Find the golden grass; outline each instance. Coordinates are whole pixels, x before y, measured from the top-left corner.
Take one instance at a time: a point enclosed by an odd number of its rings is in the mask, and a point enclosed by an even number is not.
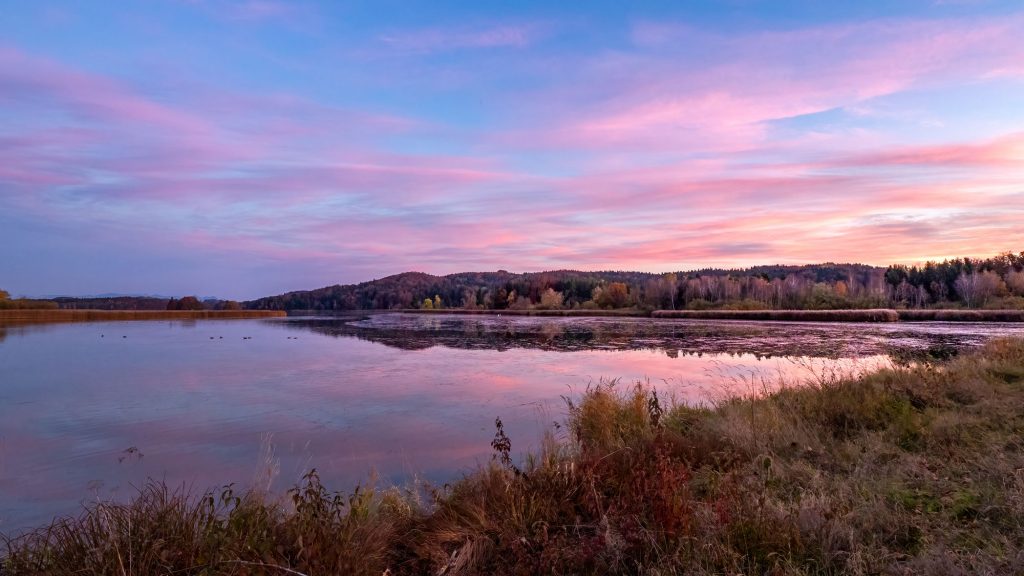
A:
[[[899,310],[899,318],[903,321],[957,321],[980,322],[1024,322],[1024,310],[984,310],[962,309],[916,309],[912,310]]]
[[[895,310],[883,309],[865,309],[863,310],[662,310],[654,311],[651,315],[656,318],[709,319],[723,319],[773,321],[810,321],[833,322],[896,322],[901,318]]]
[[[282,311],[247,310],[227,311],[201,310],[197,311],[131,311],[109,310],[38,310],[22,309],[20,310],[0,310],[0,324],[54,323],[62,322],[101,321],[169,320],[204,319],[236,319],[278,317],[287,315]]]
[[[524,316],[578,317],[644,317],[651,316],[650,312],[633,308],[613,309],[571,309],[567,310],[549,309],[531,309],[527,310],[511,309],[494,310],[488,309],[471,309],[446,308],[442,309],[416,309],[400,310],[401,313],[414,314],[450,314]]]
[[[507,310],[446,308],[442,309],[407,309],[391,311],[406,314],[444,315],[483,315],[563,317],[649,317],[667,319],[703,319],[812,322],[873,322],[923,321],[1012,322],[1024,322],[1024,310],[931,309],[909,310],[880,309],[806,310],[773,310],[763,309],[753,310],[731,309],[691,310],[657,310],[651,311],[633,308],[607,310],[597,309],[547,310]],[[335,311],[291,310],[288,315],[346,315],[362,313],[378,313],[389,312],[380,310],[362,311]]]

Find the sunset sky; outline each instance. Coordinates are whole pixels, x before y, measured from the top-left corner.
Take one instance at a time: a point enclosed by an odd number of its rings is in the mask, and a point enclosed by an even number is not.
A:
[[[438,274],[472,270],[619,269],[661,271],[760,264],[854,261],[881,265],[1024,250],[1024,3],[1013,1],[757,2],[366,2],[243,0],[161,0],[66,2],[0,0],[0,287],[16,295],[130,293],[211,295],[239,299],[377,278],[411,269]]]

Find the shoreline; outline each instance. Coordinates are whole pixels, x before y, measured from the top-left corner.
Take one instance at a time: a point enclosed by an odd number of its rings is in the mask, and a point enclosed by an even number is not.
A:
[[[662,310],[647,311],[634,309],[602,310],[491,310],[450,308],[435,310],[416,309],[374,310],[207,310],[185,311],[69,309],[50,310],[42,309],[22,309],[0,310],[0,325],[11,325],[74,322],[227,319],[247,319],[320,316],[337,317],[385,314],[495,316],[599,318],[641,318],[697,320],[733,320],[763,322],[824,322],[847,323],[950,322],[991,322],[1024,323],[1024,310],[930,309],[897,310],[892,309],[794,310]]]
[[[201,319],[241,319],[283,317],[288,314],[283,311],[241,310],[200,310],[178,311],[144,310],[115,310],[69,309],[48,310],[42,309],[14,309],[12,310],[0,310],[0,325],[75,322],[112,321],[194,320]]]
[[[908,310],[886,309],[798,310],[656,310],[651,312],[633,309],[605,310],[491,310],[450,308],[437,310],[423,309],[370,310],[288,310],[287,315],[291,317],[310,316],[341,316],[383,314],[388,313],[433,315],[486,315],[493,316],[631,318],[683,319],[807,322],[849,322],[882,323],[939,321],[946,322],[1024,322],[1024,310],[930,309],[914,309]]]

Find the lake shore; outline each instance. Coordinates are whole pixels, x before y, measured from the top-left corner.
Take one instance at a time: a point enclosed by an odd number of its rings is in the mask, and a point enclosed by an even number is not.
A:
[[[100,321],[136,321],[214,319],[243,319],[281,317],[288,315],[282,311],[244,310],[199,310],[189,311],[113,310],[69,309],[46,310],[26,309],[14,309],[10,310],[0,310],[0,324],[21,324]]]
[[[893,573],[1017,573],[1024,557],[1024,339],[1002,339],[948,362],[888,368],[854,378],[825,372],[805,387],[789,387],[768,396],[735,397],[701,409],[673,403],[648,387],[601,384],[569,402],[567,418],[538,451],[521,459],[498,422],[493,461],[450,485],[425,491],[367,487],[344,495],[328,491],[313,472],[286,497],[228,489],[192,496],[156,483],[143,488],[130,505],[92,504],[82,516],[55,521],[52,526],[8,542],[0,574],[120,573],[130,557],[136,573],[219,574],[364,574],[689,573],[858,574]]]
[[[288,315],[347,315],[363,313],[375,314],[393,312],[405,314],[526,316],[537,317],[647,317],[665,319],[704,319],[727,320],[805,322],[909,322],[932,321],[955,322],[1024,322],[1024,310],[924,309],[898,310],[894,309],[836,310],[662,310],[648,311],[633,309],[607,310],[489,310],[452,308],[448,309],[417,309],[358,311],[290,311]]]
[[[1024,322],[1024,310],[939,309],[935,310],[915,309],[906,310],[886,309],[870,309],[866,310],[738,310],[696,310],[670,311],[664,310],[654,311],[651,316],[657,318],[741,320],[830,322],[909,322],[932,321],[955,322]]]

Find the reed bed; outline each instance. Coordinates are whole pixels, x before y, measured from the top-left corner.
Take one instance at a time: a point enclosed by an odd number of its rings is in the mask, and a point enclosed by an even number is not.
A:
[[[226,311],[203,310],[191,311],[139,311],[70,309],[48,310],[22,309],[18,310],[0,310],[0,323],[44,323],[94,321],[176,320],[201,319],[236,319],[278,317],[287,315],[282,311],[244,310]]]
[[[657,318],[700,319],[751,320],[766,321],[799,321],[822,322],[896,322],[900,320],[898,311],[886,309],[865,309],[861,310],[673,310],[656,310],[650,316]]]
[[[346,316],[364,314],[380,314],[394,312],[407,314],[444,315],[480,315],[546,317],[648,317],[668,319],[710,319],[733,320],[813,322],[888,322],[911,321],[1024,322],[1024,310],[917,309],[913,310],[878,309],[806,310],[728,310],[724,309],[706,310],[670,310],[616,309],[612,310],[592,309],[552,310],[506,310],[445,308],[441,309],[359,310],[335,311],[291,310],[286,313],[290,316]]]
[[[948,321],[971,322],[1024,322],[1024,310],[984,310],[962,309],[915,309],[911,310],[899,310],[899,317],[900,321]]]
[[[503,309],[499,310],[483,309],[466,309],[449,308],[445,309],[415,309],[401,310],[402,313],[419,314],[449,314],[523,316],[570,317],[646,317],[651,316],[651,312],[634,308],[620,309],[557,309],[541,310],[537,309],[525,310],[517,310]]]
[[[728,398],[702,408],[675,404],[649,386],[602,383],[567,401],[566,424],[552,431],[539,450],[520,458],[497,420],[493,460],[450,485],[424,492],[366,489],[341,494],[324,489],[315,473],[279,499],[258,490],[239,495],[230,487],[194,497],[154,482],[127,504],[99,504],[35,532],[8,540],[0,570],[3,576],[168,574],[185,575],[372,575],[685,574],[856,575],[881,574],[1021,574],[1024,570],[1024,339],[993,340],[977,352],[942,363],[893,367],[853,377],[826,371],[803,386]]]

